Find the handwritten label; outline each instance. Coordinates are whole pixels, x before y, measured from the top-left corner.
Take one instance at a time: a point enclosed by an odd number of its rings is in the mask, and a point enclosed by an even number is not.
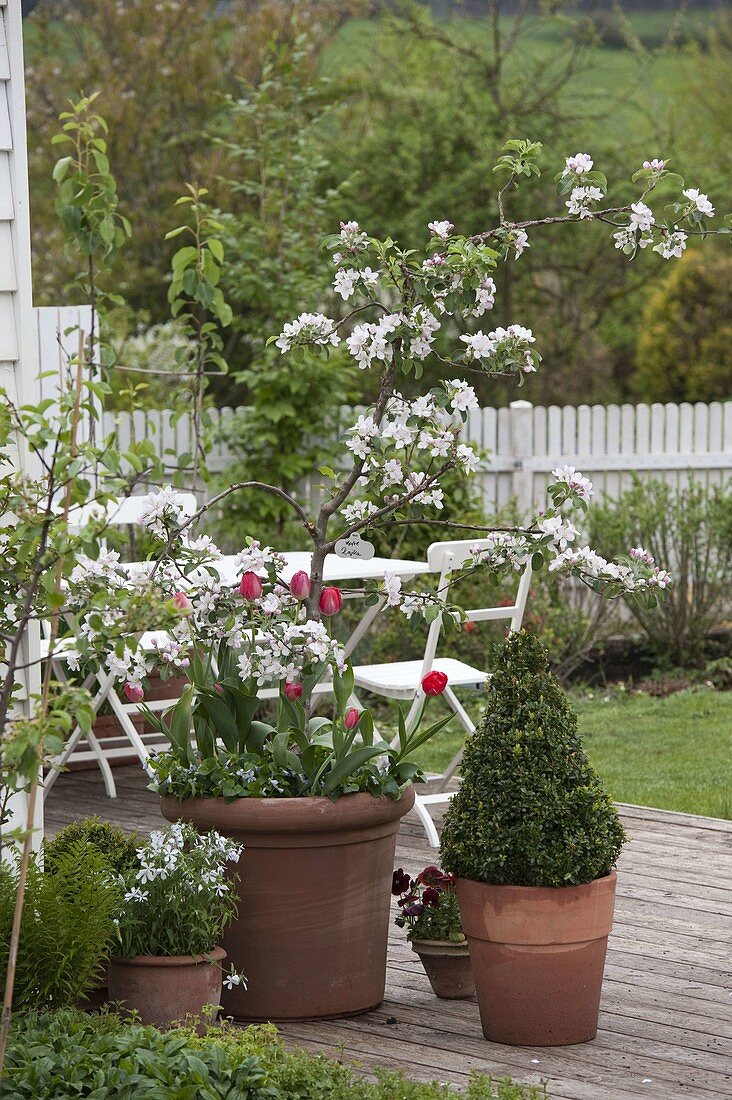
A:
[[[335,547],[336,554],[340,557],[350,559],[359,559],[368,560],[374,557],[375,551],[374,545],[369,541],[362,539],[360,533],[356,532],[348,536],[337,541]]]

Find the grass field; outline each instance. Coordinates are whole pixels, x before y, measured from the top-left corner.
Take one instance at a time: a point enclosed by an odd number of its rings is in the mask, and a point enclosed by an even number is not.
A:
[[[615,692],[605,696],[600,693],[573,695],[572,701],[578,714],[580,731],[589,757],[616,801],[732,819],[732,692],[717,692],[707,689],[695,689],[660,698],[645,695]],[[454,722],[422,750],[421,762],[427,771],[440,771],[452,757],[461,743],[461,732]],[[472,707],[475,718],[480,712],[480,707]]]

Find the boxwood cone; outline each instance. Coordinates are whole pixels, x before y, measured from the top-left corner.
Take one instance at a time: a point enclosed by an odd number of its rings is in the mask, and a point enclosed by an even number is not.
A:
[[[595,1037],[607,939],[612,921],[615,886],[614,866],[625,837],[615,809],[583,751],[574,714],[563,691],[549,671],[546,651],[536,638],[524,631],[511,635],[499,653],[489,686],[485,718],[466,746],[462,768],[463,783],[447,811],[442,838],[442,865],[458,877],[457,890],[464,930],[469,942],[484,1034],[493,1041],[529,1045],[562,1045],[586,1041]]]

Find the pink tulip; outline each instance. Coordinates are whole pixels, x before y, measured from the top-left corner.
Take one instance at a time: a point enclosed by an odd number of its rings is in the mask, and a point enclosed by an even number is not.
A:
[[[301,683],[293,682],[286,682],[284,688],[284,693],[287,699],[293,701],[299,699],[303,693],[303,687]]]
[[[301,570],[295,573],[291,579],[290,588],[293,596],[300,601],[304,601],[309,597],[311,588],[310,580],[309,576],[306,572]]]
[[[253,601],[259,599],[262,594],[262,582],[259,576],[255,573],[251,571],[247,571],[242,576],[239,588],[240,593],[246,600]]]
[[[177,591],[172,598],[172,603],[182,616],[190,616],[193,611],[193,606],[187,595],[181,591]]]
[[[130,703],[140,703],[144,698],[144,691],[140,685],[128,682],[124,684],[123,692],[125,696]]]
[[[322,614],[326,616],[332,616],[336,614],[341,610],[342,602],[342,594],[339,588],[335,587],[326,587],[322,589],[319,606]]]
[[[360,713],[354,706],[346,712],[344,722],[346,729],[351,730],[356,727],[360,719]]]

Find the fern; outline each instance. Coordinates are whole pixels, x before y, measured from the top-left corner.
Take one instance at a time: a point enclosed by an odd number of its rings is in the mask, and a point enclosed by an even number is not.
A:
[[[55,1008],[72,1004],[81,999],[101,978],[105,958],[115,931],[114,920],[119,907],[119,888],[104,856],[83,840],[74,842],[56,856],[53,873],[45,873],[34,856],[29,868],[16,972],[14,1008]],[[5,979],[18,876],[17,859],[15,864],[0,866],[0,982]]]

